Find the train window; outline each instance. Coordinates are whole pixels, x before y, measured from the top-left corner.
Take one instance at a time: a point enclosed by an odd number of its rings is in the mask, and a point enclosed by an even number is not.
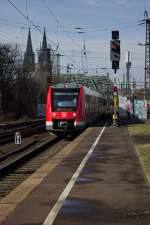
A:
[[[70,91],[69,93],[67,89],[67,91],[63,90],[64,91],[53,91],[52,100],[53,103],[52,108],[53,111],[76,111],[77,105],[78,96],[79,92],[77,91]]]

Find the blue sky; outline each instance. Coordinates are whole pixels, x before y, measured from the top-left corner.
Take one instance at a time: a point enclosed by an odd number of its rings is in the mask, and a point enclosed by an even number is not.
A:
[[[89,74],[95,74],[96,70],[95,68],[107,68],[105,71],[98,69],[98,74],[109,72],[112,74],[110,58],[110,47],[111,31],[116,29],[120,31],[121,49],[121,56],[120,69],[118,72],[118,76],[122,81],[122,75],[126,72],[125,65],[125,55],[126,51],[132,51],[133,58],[132,69],[132,77],[134,76],[137,81],[142,81],[144,77],[144,47],[137,46],[137,42],[144,42],[145,38],[145,27],[138,25],[140,19],[144,19],[144,11],[146,10],[150,12],[149,8],[150,4],[149,0],[12,0],[10,1],[35,23],[43,32],[43,28],[46,27],[48,42],[55,48],[54,42],[57,46],[58,41],[61,49],[65,55],[69,56],[69,58],[61,57],[61,63],[64,67],[68,63],[81,66],[81,49],[83,46],[83,34],[78,34],[74,27],[84,27],[86,47],[87,51]],[[31,28],[33,47],[35,52],[39,48],[42,38],[42,34],[38,31],[18,13],[14,7],[6,0],[0,0],[1,5],[0,10],[0,42],[8,42],[19,43],[23,51],[26,45],[27,34],[29,25]],[[70,57],[73,61],[69,60]]]

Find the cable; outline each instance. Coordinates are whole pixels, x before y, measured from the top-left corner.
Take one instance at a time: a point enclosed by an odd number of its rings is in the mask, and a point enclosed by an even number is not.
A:
[[[74,40],[70,35],[68,32],[61,23],[53,12],[50,8],[45,1],[46,0],[41,0],[41,1],[48,10],[51,16],[53,17],[57,24],[59,24],[62,28],[63,30],[75,45],[79,48],[81,48]]]
[[[19,13],[20,14],[28,21],[34,26],[32,27],[34,27],[42,34],[44,33],[38,28],[40,27],[37,27],[33,21],[27,16],[19,9],[9,0],[8,1]],[[81,67],[70,57],[63,52],[64,51],[60,49],[60,46],[59,48],[60,52],[67,58],[71,61],[79,68]],[[57,49],[57,46],[51,39],[47,38],[51,44],[52,43]],[[53,13],[53,12],[50,13],[54,15],[53,16],[57,22],[57,23],[61,24],[57,19]],[[45,2],[44,0],[42,1]],[[49,12],[52,10],[48,9],[51,10]],[[65,31],[66,33],[66,30]]]
[[[116,27],[121,26],[121,30],[122,28],[123,27],[128,27],[138,25],[137,22],[137,21],[133,22],[125,23],[116,24],[108,25],[106,28],[106,26],[103,28],[96,29],[92,29],[88,31],[87,30],[87,34],[89,32],[98,32],[110,29],[110,27]],[[122,26],[123,24],[124,26]]]
[[[90,68],[87,70],[93,70],[100,69],[104,70],[102,69],[103,67],[96,67],[94,68]],[[144,69],[144,67],[140,66],[131,67],[134,69],[139,68],[140,69]],[[105,70],[113,69],[110,67],[106,67],[106,69]],[[122,69],[126,69],[126,67],[120,67],[119,70]],[[105,68],[105,67],[104,67],[104,68]]]
[[[32,24],[33,28],[34,26],[43,36],[43,33],[40,29],[40,28],[36,26],[34,22],[27,16],[18,8],[9,0],[7,0],[18,12],[20,14],[28,21]],[[64,51],[60,49],[60,46],[59,49],[59,50],[63,55],[64,56],[74,63],[76,66],[76,67],[80,68],[80,66],[72,59],[70,58],[72,57],[70,57],[63,52]],[[56,49],[58,46],[49,38],[47,38],[51,44],[55,46]]]
[[[74,44],[78,47],[76,48],[82,49],[74,40],[68,32],[69,31],[66,31],[64,27],[61,22],[60,22],[56,16],[47,4],[45,0],[41,0],[41,1],[47,9],[51,16],[53,17],[57,24],[57,26],[60,25],[65,33],[66,33],[69,38],[72,42]],[[58,40],[58,33],[57,34],[57,42]],[[58,32],[58,28],[57,31]]]
[[[1,32],[0,31],[0,36],[2,36],[8,40],[10,42],[12,42],[12,40],[6,35]]]

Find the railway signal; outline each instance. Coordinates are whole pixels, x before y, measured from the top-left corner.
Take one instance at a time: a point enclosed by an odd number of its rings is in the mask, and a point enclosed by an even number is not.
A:
[[[113,95],[113,124],[116,125],[117,123],[118,117],[117,113],[118,105],[118,93],[116,81],[116,72],[118,68],[119,70],[120,53],[120,47],[119,32],[117,29],[116,31],[112,31],[112,40],[110,42],[110,57],[112,64],[112,69],[113,69],[115,74],[114,77]]]
[[[113,68],[116,74],[116,70],[119,69],[120,53],[120,44],[119,35],[119,31],[112,31],[112,39],[110,43],[110,56],[112,63],[112,70]]]

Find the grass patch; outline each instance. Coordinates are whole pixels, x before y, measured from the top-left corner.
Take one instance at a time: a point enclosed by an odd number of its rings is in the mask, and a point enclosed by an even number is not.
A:
[[[138,151],[141,158],[144,164],[144,166],[148,176],[150,177],[150,144],[148,145],[141,145],[137,146]]]
[[[137,125],[132,125],[128,126],[129,131],[131,135],[150,135],[150,124],[139,124]]]
[[[128,128],[130,135],[134,137],[133,141],[138,153],[140,158],[142,162],[146,173],[150,181],[150,124],[140,124],[136,125],[130,125]],[[136,141],[137,139],[135,138],[136,136],[144,139],[144,137],[149,136],[149,143],[145,143],[140,144],[136,143]]]

